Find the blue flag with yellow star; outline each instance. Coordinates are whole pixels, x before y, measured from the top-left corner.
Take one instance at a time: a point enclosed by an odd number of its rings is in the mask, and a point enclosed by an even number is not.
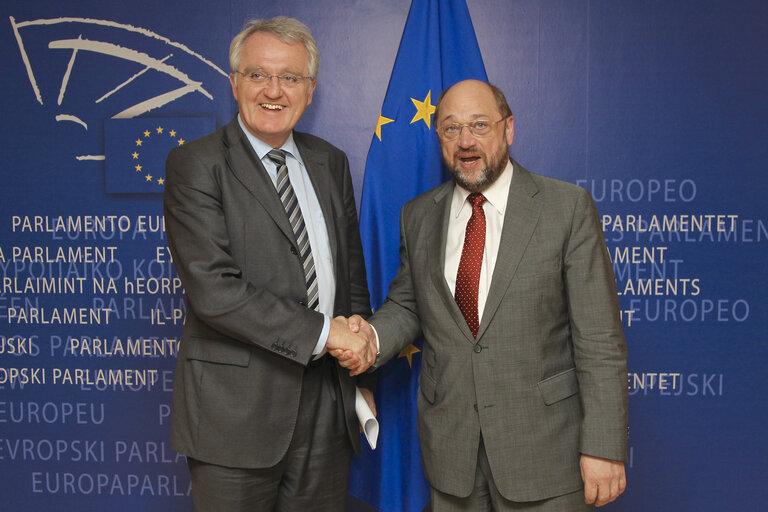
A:
[[[360,224],[373,309],[382,304],[399,265],[399,212],[405,202],[449,179],[448,173],[444,170],[432,116],[437,98],[442,90],[463,79],[487,80],[485,70],[465,0],[413,0],[367,158],[362,197]],[[416,429],[416,406],[417,380],[421,365],[420,342],[416,342],[379,370],[379,381],[376,398],[380,431],[378,449],[372,452],[365,445],[363,457],[353,463],[349,492],[382,512],[421,512],[429,501],[429,487],[422,472],[420,451]]]
[[[109,119],[105,121],[105,146],[106,192],[111,193],[163,193],[165,177],[165,161],[172,148],[216,130],[216,122],[214,117],[205,118],[151,118]]]

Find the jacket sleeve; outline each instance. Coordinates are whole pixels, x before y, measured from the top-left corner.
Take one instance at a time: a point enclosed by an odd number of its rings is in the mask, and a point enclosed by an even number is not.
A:
[[[391,283],[387,297],[385,301],[372,317],[371,322],[377,330],[381,347],[376,366],[379,367],[395,356],[406,346],[414,341],[421,333],[420,319],[411,277],[411,269],[409,261],[409,248],[406,225],[411,205],[407,204],[401,211],[400,228],[400,264],[396,276]]]
[[[621,324],[615,279],[596,208],[588,193],[580,188],[580,194],[575,202],[570,234],[565,250],[564,273],[574,351],[574,358],[584,414],[581,430],[580,449],[582,453],[613,460],[627,460],[628,428],[627,348]]]

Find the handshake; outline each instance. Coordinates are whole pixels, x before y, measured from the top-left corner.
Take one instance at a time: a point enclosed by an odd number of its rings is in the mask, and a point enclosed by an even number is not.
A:
[[[331,319],[330,329],[326,346],[328,353],[337,358],[341,366],[349,370],[352,377],[364,373],[376,360],[378,351],[376,337],[371,325],[358,315],[353,315],[347,319],[342,316]]]

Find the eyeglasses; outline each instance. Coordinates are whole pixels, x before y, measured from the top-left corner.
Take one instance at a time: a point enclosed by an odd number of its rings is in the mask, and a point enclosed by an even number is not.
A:
[[[484,137],[489,135],[493,127],[507,118],[505,117],[495,122],[493,122],[486,120],[479,120],[468,123],[453,123],[442,126],[438,129],[438,135],[445,140],[453,140],[459,137],[463,128],[467,127],[472,135],[479,137]]]
[[[314,77],[308,76],[301,76],[291,73],[273,74],[269,74],[263,71],[256,71],[248,73],[245,73],[238,71],[233,72],[239,74],[251,82],[260,85],[265,85],[269,83],[273,77],[277,78],[280,85],[284,87],[294,87],[301,83],[305,79],[314,79]]]

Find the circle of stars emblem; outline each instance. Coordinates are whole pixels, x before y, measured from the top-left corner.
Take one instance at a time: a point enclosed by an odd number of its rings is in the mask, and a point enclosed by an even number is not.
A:
[[[152,130],[147,129],[142,133],[140,137],[135,140],[135,149],[131,154],[132,160],[136,161],[134,167],[135,172],[141,174],[146,182],[153,182],[160,186],[164,186],[165,179],[163,175],[158,176],[163,170],[153,170],[142,165],[141,160],[142,148],[147,147],[143,144],[149,144],[153,135],[155,136],[155,139],[166,136],[174,140],[179,146],[184,144],[185,140],[179,136],[177,139],[177,133],[174,129],[168,130],[161,126],[158,126]],[[156,173],[153,176],[152,172]]]

